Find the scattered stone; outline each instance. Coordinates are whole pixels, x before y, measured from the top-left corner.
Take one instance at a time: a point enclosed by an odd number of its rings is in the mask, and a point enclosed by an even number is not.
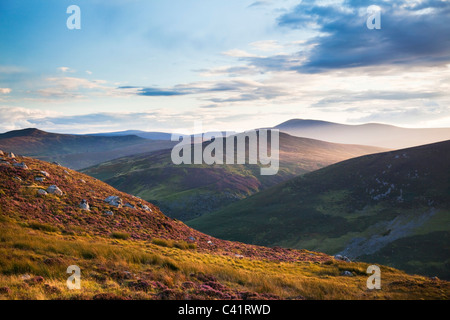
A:
[[[23,162],[19,163],[12,164],[14,165],[12,166],[16,167],[24,169],[28,169],[28,166]]]
[[[4,156],[4,153],[1,149],[0,152],[0,156]]]
[[[348,257],[340,255],[336,255],[334,258],[337,260],[348,262],[352,262],[351,261]]]
[[[59,196],[62,196],[63,194],[62,190],[55,185],[51,185],[53,186],[49,186],[46,191],[51,194],[55,194]]]
[[[23,181],[22,178],[21,178],[17,176],[15,176],[14,179],[19,181]]]
[[[39,195],[47,195],[48,194],[47,191],[43,190],[44,189],[39,189],[38,192]]]
[[[354,276],[352,272],[348,271],[345,271],[341,273],[341,276],[353,277]]]
[[[45,180],[45,178],[43,177],[35,177],[35,181],[44,182]]]
[[[28,274],[22,274],[24,275],[20,275],[19,278],[22,280],[27,280],[31,279],[31,276]]]
[[[61,167],[62,165],[55,161],[52,163],[54,164]]]
[[[120,208],[122,207],[123,202],[121,198],[117,196],[108,196],[104,201],[115,207]]]
[[[135,209],[135,206],[129,203],[127,203],[123,206],[126,207],[130,208]]]
[[[85,184],[87,182],[85,180],[81,179],[78,181]]]
[[[146,205],[141,204],[143,203],[139,203],[139,207],[145,210],[146,211],[153,212],[151,208],[150,208]]]
[[[104,213],[109,216],[114,216],[114,213],[111,211],[105,211]]]
[[[50,177],[50,174],[48,172],[44,171],[40,171],[40,173],[46,177]]]
[[[244,256],[239,254],[235,254],[235,257],[239,259],[243,259],[244,257]]]
[[[10,163],[8,161],[0,160],[0,165],[10,165]]]
[[[213,242],[211,241],[206,242],[210,245],[213,245]]]
[[[64,173],[70,175],[70,173],[66,170],[64,170]]]
[[[8,152],[8,157],[11,158],[15,158],[16,157],[14,153],[10,152],[9,154]]]
[[[196,239],[195,238],[191,236],[191,237],[188,238],[188,240],[192,241],[196,241]]]
[[[90,207],[87,201],[88,200],[83,199],[79,206],[82,210],[90,211]]]

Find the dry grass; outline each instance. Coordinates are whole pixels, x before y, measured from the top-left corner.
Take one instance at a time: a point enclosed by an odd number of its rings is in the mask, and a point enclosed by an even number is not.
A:
[[[187,295],[194,292],[189,289],[182,289],[182,284],[188,280],[200,285],[208,281],[197,275],[213,276],[213,282],[221,285],[230,292],[253,292],[257,294],[269,294],[285,299],[297,298],[320,299],[449,299],[449,284],[443,281],[432,281],[424,277],[408,275],[392,268],[382,267],[383,290],[377,291],[366,290],[366,274],[367,264],[338,262],[321,263],[301,262],[276,262],[263,260],[241,259],[191,250],[180,250],[175,246],[162,246],[160,241],[136,241],[86,236],[73,236],[40,229],[32,229],[15,223],[2,221],[0,226],[0,299],[91,299],[101,293],[111,294],[117,298],[142,299],[150,299],[159,298],[158,293],[165,290],[154,286],[138,290],[129,285],[134,281],[155,281],[169,289]],[[69,291],[66,286],[67,267],[74,264],[80,266],[82,273],[82,290]],[[22,278],[26,275],[33,277],[41,276],[44,280],[38,284]],[[354,277],[339,276],[344,269],[355,273]],[[132,275],[130,279],[123,279],[114,275],[126,272]],[[201,298],[214,298],[214,296],[204,296]],[[1,288],[9,288],[8,293]]]

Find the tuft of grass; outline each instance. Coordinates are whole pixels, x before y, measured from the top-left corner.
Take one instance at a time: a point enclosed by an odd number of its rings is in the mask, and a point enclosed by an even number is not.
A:
[[[113,232],[112,234],[111,232],[111,237],[117,239],[124,240],[128,240],[130,238],[130,234],[129,234],[125,232]]]
[[[181,250],[195,250],[198,246],[194,243],[189,243],[183,240],[179,241],[167,240],[165,239],[155,238],[151,240],[153,244],[163,247],[180,249]]]
[[[51,225],[37,222],[31,222],[27,225],[29,225],[29,227],[35,230],[39,230],[49,232],[58,232],[59,230],[59,228]]]

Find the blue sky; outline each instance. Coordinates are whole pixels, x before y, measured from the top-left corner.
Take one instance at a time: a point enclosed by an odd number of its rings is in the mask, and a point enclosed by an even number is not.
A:
[[[240,130],[273,125],[292,118],[310,118],[354,124],[368,122],[380,122],[410,127],[450,127],[450,39],[448,23],[450,19],[450,0],[404,0],[394,1],[372,0],[275,1],[211,0],[108,0],[71,1],[60,0],[32,1],[0,1],[0,132],[34,126],[48,131],[81,133],[133,129],[153,131],[188,131],[201,119],[206,130]],[[67,7],[74,4],[81,8],[81,30],[70,30],[66,27]],[[375,4],[381,11],[382,29],[370,30],[366,28],[367,8]]]

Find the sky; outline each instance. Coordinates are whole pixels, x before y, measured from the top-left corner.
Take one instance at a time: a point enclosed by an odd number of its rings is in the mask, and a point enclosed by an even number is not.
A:
[[[300,0],[257,1],[252,0],[29,0],[0,2],[0,132],[33,127],[52,132],[69,133],[86,133],[134,130],[192,133],[195,122],[202,121],[204,131],[226,130],[240,131],[261,127],[269,127],[294,118],[323,120],[351,124],[374,122],[409,127],[450,127],[450,0],[324,0],[320,1]],[[66,10],[71,4],[80,7],[80,29],[68,29],[67,22],[73,13]],[[379,11],[381,29],[368,29],[367,23],[375,9]]]

